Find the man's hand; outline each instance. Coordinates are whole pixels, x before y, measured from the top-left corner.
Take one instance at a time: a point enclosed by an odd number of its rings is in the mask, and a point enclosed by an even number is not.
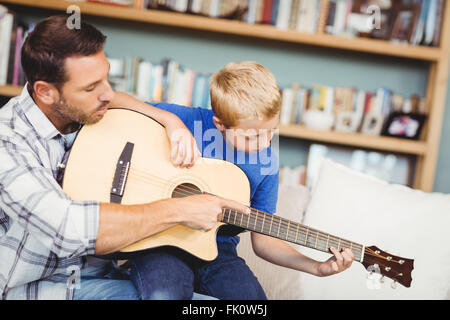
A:
[[[328,261],[323,262],[318,265],[318,273],[317,271],[318,276],[324,277],[342,272],[350,267],[354,259],[354,254],[350,249],[346,248],[339,252],[336,248],[332,247],[330,249],[334,256],[327,260]]]
[[[179,166],[183,168],[189,168],[193,166],[199,157],[201,157],[201,154],[198,148],[195,140],[191,133],[180,119],[174,116],[165,126],[167,134],[169,138],[171,146],[171,161],[175,166]]]
[[[180,215],[182,220],[180,223],[185,226],[194,229],[204,231],[208,231],[214,227],[218,221],[218,218],[221,213],[223,208],[228,208],[246,214],[250,214],[250,208],[247,207],[238,202],[207,194],[202,194],[181,198],[177,198],[178,206],[182,211]]]

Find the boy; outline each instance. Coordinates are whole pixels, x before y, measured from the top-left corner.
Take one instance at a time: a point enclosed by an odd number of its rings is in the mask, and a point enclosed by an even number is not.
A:
[[[277,200],[279,169],[278,161],[270,146],[274,131],[278,125],[281,102],[280,90],[273,75],[263,66],[254,62],[241,62],[229,64],[213,76],[210,83],[210,90],[212,110],[161,103],[153,105],[176,114],[193,134],[204,157],[210,157],[233,162],[245,172],[249,180],[251,189],[251,207],[269,213],[275,213]],[[243,260],[237,256],[236,247],[239,241],[239,237],[227,235],[219,230],[217,240],[219,255],[213,262],[200,262],[191,257],[165,249],[157,250],[147,255],[131,260],[132,280],[144,299],[191,299],[194,290],[221,299],[267,299],[258,281]],[[349,268],[353,260],[353,254],[348,248],[339,253],[335,248],[330,248],[334,256],[324,262],[317,262],[296,251],[284,241],[253,232],[251,236],[253,249],[258,256],[268,261],[279,265],[320,276],[328,276]]]

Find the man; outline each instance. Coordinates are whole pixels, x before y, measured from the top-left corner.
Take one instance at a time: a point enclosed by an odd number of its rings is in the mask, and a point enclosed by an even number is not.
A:
[[[99,259],[93,255],[114,252],[132,243],[179,224],[197,229],[208,230],[214,226],[224,207],[248,213],[248,208],[236,202],[208,195],[198,195],[184,198],[163,200],[142,205],[123,205],[90,201],[72,201],[61,189],[61,168],[81,124],[93,124],[101,120],[109,107],[133,99],[123,94],[114,94],[108,82],[109,65],[102,48],[106,37],[93,26],[82,22],[80,30],[67,28],[66,16],[54,16],[39,22],[22,47],[22,65],[28,82],[21,95],[10,100],[0,111],[0,299],[136,299],[140,298],[131,282],[113,262]],[[191,166],[198,155],[194,140],[182,122],[169,113],[150,106],[144,108],[138,105],[134,109],[154,118],[165,126],[173,147],[174,165]],[[81,277],[81,284],[76,280]]]

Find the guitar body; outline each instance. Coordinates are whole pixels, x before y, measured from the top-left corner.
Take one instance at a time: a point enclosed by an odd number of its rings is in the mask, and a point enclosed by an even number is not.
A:
[[[189,190],[209,193],[234,200],[249,206],[250,194],[249,182],[244,172],[232,163],[215,159],[200,158],[191,169],[174,167],[170,160],[170,143],[163,126],[151,118],[140,113],[123,109],[110,109],[101,121],[94,125],[85,125],[80,131],[76,138],[66,165],[62,189],[74,200],[82,201],[91,200],[102,202],[111,202],[111,192],[119,158],[128,142],[134,144],[130,165],[126,172],[126,181],[120,203],[125,205],[130,204],[142,204],[173,197],[180,190],[187,190],[184,195],[192,194]],[[216,233],[223,223],[218,222],[216,227],[207,232],[198,231],[180,225],[137,242],[120,250],[123,254],[165,246],[175,246],[203,260],[211,261],[217,257]]]

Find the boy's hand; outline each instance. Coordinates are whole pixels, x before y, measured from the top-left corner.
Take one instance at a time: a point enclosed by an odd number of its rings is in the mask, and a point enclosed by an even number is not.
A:
[[[346,248],[340,253],[336,248],[332,247],[330,249],[334,256],[327,260],[328,261],[323,262],[318,265],[318,275],[323,277],[339,273],[349,268],[354,260],[354,254],[350,249]]]
[[[201,155],[200,151],[198,150],[196,142],[190,131],[189,131],[181,120],[178,119],[171,122],[165,126],[170,142],[171,146],[171,160],[174,165],[184,168],[188,168],[192,167],[197,160]]]

